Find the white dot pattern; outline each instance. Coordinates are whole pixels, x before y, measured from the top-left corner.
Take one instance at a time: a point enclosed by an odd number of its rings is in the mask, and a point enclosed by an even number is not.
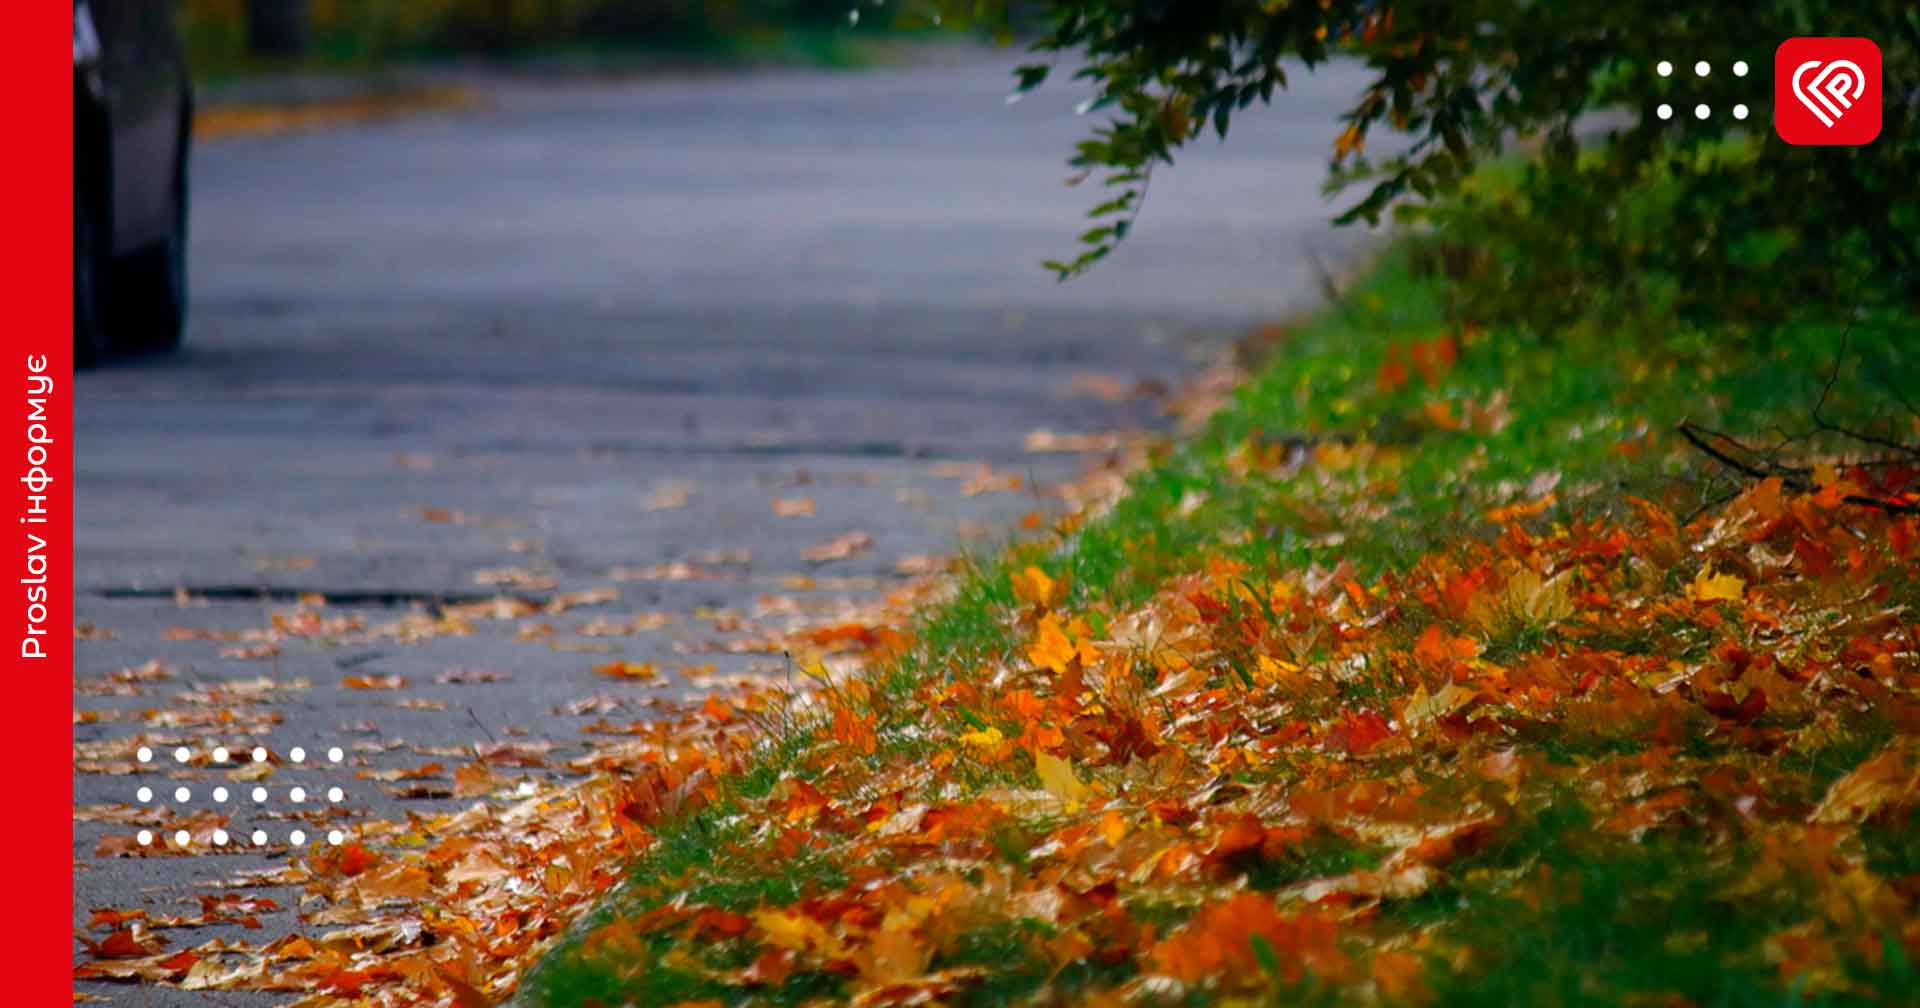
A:
[[[1691,64],[1693,76],[1699,80],[1712,76],[1715,67],[1711,61],[1702,59]],[[1656,118],[1662,121],[1671,121],[1676,115],[1675,105],[1662,101],[1654,107],[1653,111]],[[1661,78],[1672,78],[1676,72],[1674,61],[1662,59],[1653,66],[1654,72]],[[1709,104],[1702,102],[1692,106],[1693,118],[1703,121],[1710,119],[1716,110]],[[1746,103],[1738,103],[1726,108],[1736,120],[1746,120],[1751,114],[1751,109]],[[1746,60],[1736,60],[1729,66],[1735,78],[1746,78],[1752,69]]]
[[[222,744],[203,749],[179,744],[170,750],[175,763],[183,766],[194,765],[196,758],[204,758],[201,767],[220,767],[236,761],[266,764],[275,761],[275,755],[264,745],[234,748]],[[208,851],[251,843],[255,848],[268,846],[273,839],[267,830],[258,828],[230,833],[223,825],[199,836],[199,846]],[[139,829],[133,838],[141,848],[161,847],[178,852],[191,851],[197,844],[193,832],[182,827],[169,831]],[[347,754],[343,746],[331,745],[317,752],[310,765],[306,747],[292,746],[283,753],[287,768],[306,766],[321,770],[321,761],[337,767],[345,763]],[[304,805],[311,799],[338,805],[346,801],[348,792],[337,784],[310,791],[310,785],[295,784],[287,787],[286,798],[292,805]],[[207,793],[213,803],[224,805],[240,794],[265,807],[273,802],[269,787],[258,784],[232,789],[224,785],[213,786]],[[338,847],[348,841],[348,831],[332,827],[323,834],[313,834],[312,841]],[[176,784],[169,795],[178,805],[190,805],[196,797],[194,788],[186,784]],[[148,765],[165,757],[151,745],[139,745],[134,753],[137,763]],[[152,786],[142,785],[133,795],[142,806],[167,798]],[[287,833],[287,843],[293,847],[304,847],[310,840],[307,830],[294,828]],[[516,791],[524,797],[536,791],[533,781],[522,781]]]

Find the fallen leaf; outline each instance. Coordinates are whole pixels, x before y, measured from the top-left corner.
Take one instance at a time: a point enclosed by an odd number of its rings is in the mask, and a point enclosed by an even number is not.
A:
[[[774,498],[771,502],[772,511],[776,516],[785,518],[808,517],[815,514],[815,503],[810,497]]]
[[[826,541],[806,550],[803,556],[810,562],[820,564],[849,558],[871,547],[873,541],[870,535],[862,531],[854,531]]]
[[[659,678],[659,670],[654,664],[641,662],[616,661],[596,666],[593,670],[596,674],[617,679],[642,682],[653,682]]]
[[[1090,789],[1080,780],[1071,763],[1048,753],[1035,753],[1036,770],[1045,790],[1056,798],[1070,805],[1080,805],[1091,795]]]
[[[350,675],[342,678],[341,683],[342,688],[361,690],[399,690],[409,685],[407,679],[399,675],[373,676]]]
[[[1713,566],[1709,564],[1701,570],[1688,587],[1688,596],[1697,602],[1724,601],[1740,601],[1744,594],[1745,582],[1737,576],[1730,574],[1715,575]]]

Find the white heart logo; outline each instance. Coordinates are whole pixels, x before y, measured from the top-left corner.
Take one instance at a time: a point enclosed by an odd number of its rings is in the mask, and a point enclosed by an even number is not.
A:
[[[1831,128],[1865,91],[1865,74],[1854,61],[1839,59],[1828,62],[1809,60],[1799,65],[1791,76],[1791,87],[1796,98],[1804,105],[1827,127]],[[1821,67],[1810,82],[1802,83],[1808,72]]]

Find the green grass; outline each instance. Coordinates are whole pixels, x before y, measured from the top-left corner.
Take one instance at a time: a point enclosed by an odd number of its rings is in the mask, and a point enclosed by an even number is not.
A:
[[[1465,342],[1457,363],[1436,381],[1378,382],[1410,344],[1464,331],[1445,311],[1451,285],[1473,281],[1432,271],[1418,241],[1392,247],[1342,300],[1289,331],[1221,413],[1131,479],[1129,494],[1109,512],[1066,539],[1021,543],[967,572],[951,600],[920,616],[915,649],[873,677],[883,724],[912,727],[930,712],[895,709],[920,682],[1024,648],[1007,573],[1033,563],[1071,584],[1069,608],[1096,621],[1120,614],[1212,556],[1240,560],[1260,572],[1350,561],[1362,583],[1404,570],[1413,559],[1461,538],[1496,534],[1484,511],[1521,499],[1540,473],[1558,474],[1552,523],[1628,512],[1632,496],[1664,501],[1677,514],[1724,497],[1742,481],[1703,456],[1631,447],[1649,439],[1667,442],[1683,420],[1798,453],[1859,446],[1816,428],[1811,411],[1825,387],[1829,421],[1885,431],[1900,389],[1920,389],[1920,344],[1895,334],[1920,331],[1920,321],[1890,309],[1757,333],[1732,322],[1704,329],[1669,320],[1639,331],[1575,326],[1549,335],[1496,330]],[[1746,902],[1733,914],[1724,859],[1709,864],[1688,835],[1658,831],[1644,844],[1597,837],[1584,805],[1570,797],[1533,811],[1499,846],[1449,870],[1448,882],[1387,912],[1405,928],[1440,922],[1457,942],[1492,952],[1429,973],[1440,1004],[1617,1004],[1674,991],[1703,1006],[1849,1003],[1842,995],[1780,988],[1775,967],[1757,954],[1761,938],[1793,920]],[[724,801],[685,820],[661,825],[658,846],[633,866],[633,882],[604,906],[591,923],[644,912],[676,895],[730,909],[785,903],[838,888],[837,873],[804,857],[773,864],[736,853],[738,806]],[[526,984],[531,1002],[544,1005],[654,1004],[719,995],[699,975],[669,964],[667,944],[648,944],[642,962],[585,956],[577,938],[549,956]],[[1124,970],[1057,973],[1034,957],[1030,923],[1014,921],[971,933],[937,967],[981,964],[990,974],[965,995],[966,1004],[1014,1004],[1041,989],[1070,996],[1077,984],[1124,981]],[[1241,865],[1251,885],[1268,889],[1376,865],[1382,852],[1327,835],[1284,862]],[[1806,754],[1806,795],[1813,797],[1890,737],[1869,731]],[[1920,874],[1920,820],[1869,835],[1867,856],[1895,873]],[[1563,765],[1635,751],[1617,741],[1555,730],[1525,741]],[[1385,450],[1346,469],[1285,466],[1285,452],[1360,439]],[[1553,646],[1555,630],[1517,622],[1493,641],[1490,655],[1502,660]],[[1469,406],[1505,414],[1498,430],[1459,434],[1430,422],[1434,402],[1461,416]],[[1848,965],[1859,982],[1888,991],[1913,972],[1902,956]],[[757,995],[771,1004],[840,993],[833,979],[809,974]],[[1188,906],[1131,906],[1140,918],[1177,927]],[[1585,641],[1631,654],[1648,652],[1654,636]],[[995,839],[1015,865],[1029,838],[1015,834]],[[1245,466],[1242,459],[1271,445],[1282,464]],[[1027,771],[1012,767],[967,772],[1014,783]],[[717,969],[730,951],[724,944],[692,951]],[[1472,220],[1456,220],[1446,240],[1473,243]],[[763,792],[776,775],[767,768],[737,788]],[[882,744],[914,747],[916,735],[887,736]],[[1365,680],[1347,685],[1364,700]]]

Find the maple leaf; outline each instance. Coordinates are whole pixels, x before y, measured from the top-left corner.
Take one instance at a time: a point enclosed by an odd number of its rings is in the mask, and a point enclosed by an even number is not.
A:
[[[467,764],[455,769],[453,775],[455,797],[463,798],[485,796],[501,789],[507,784],[506,780],[483,764]]]
[[[1013,593],[1018,602],[1044,610],[1055,606],[1063,599],[1066,587],[1065,583],[1054,579],[1036,566],[1028,565],[1021,570],[1012,572],[1009,576]]]
[[[1065,675],[1080,653],[1055,616],[1048,614],[1038,624],[1034,641],[1028,652],[1028,656],[1036,665],[1060,675]]]
[[[1430,696],[1423,685],[1417,688],[1400,713],[1400,720],[1409,723],[1418,723],[1447,717],[1473,701],[1477,695],[1473,689],[1450,683]]]
[[[1726,601],[1740,601],[1744,595],[1745,581],[1733,574],[1715,574],[1713,566],[1708,563],[1688,586],[1688,597],[1697,602]]]
[[[1826,795],[1809,818],[1810,822],[1828,824],[1859,823],[1872,818],[1890,806],[1911,804],[1920,797],[1920,765],[1901,744],[1893,742],[1831,785]]]
[[[860,752],[870,755],[878,750],[878,740],[873,718],[860,716],[846,706],[835,706],[830,733],[835,740]]]
[[[136,958],[152,955],[161,951],[168,942],[137,919],[125,927],[117,929],[101,940],[96,942],[83,936],[79,939],[96,958]]]
[[[850,955],[845,944],[817,920],[799,911],[779,909],[754,911],[752,918],[762,940],[766,943],[798,953],[817,955],[828,960],[846,960]]]
[[[1373,710],[1360,710],[1345,713],[1330,732],[1330,739],[1342,749],[1354,755],[1363,755],[1394,734],[1391,726],[1383,716]]]
[[[1255,680],[1261,683],[1271,685],[1287,682],[1301,672],[1301,666],[1289,661],[1262,654],[1256,657]]]
[[[1443,666],[1455,660],[1471,659],[1480,653],[1480,644],[1471,638],[1450,636],[1437,624],[1430,624],[1417,641],[1413,654],[1417,659],[1430,666]]]
[[[1064,759],[1044,752],[1035,753],[1036,770],[1045,790],[1056,798],[1070,806],[1076,806],[1084,802],[1093,792],[1080,780],[1071,763]]]
[[[1276,970],[1287,983],[1299,982],[1309,971],[1317,977],[1332,979],[1346,974],[1351,963],[1338,946],[1338,931],[1332,919],[1313,913],[1281,914],[1270,897],[1254,893],[1243,893],[1204,909],[1179,930],[1154,946],[1149,957],[1156,970],[1190,983],[1222,974],[1234,979],[1257,982],[1266,969]]]

